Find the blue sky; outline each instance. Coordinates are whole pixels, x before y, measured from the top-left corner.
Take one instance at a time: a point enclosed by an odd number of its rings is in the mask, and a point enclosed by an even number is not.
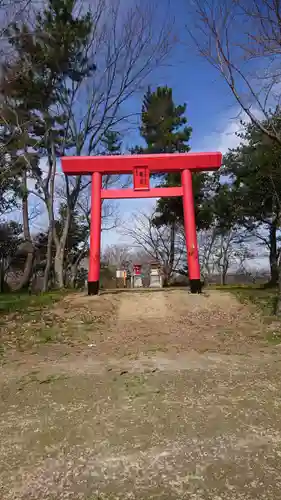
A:
[[[173,0],[171,10],[176,17],[176,25],[175,30],[180,41],[174,49],[172,59],[167,66],[156,71],[148,80],[152,87],[166,85],[173,88],[174,101],[178,104],[187,103],[187,117],[193,129],[191,144],[193,150],[203,150],[210,145],[209,140],[213,134],[219,135],[224,129],[229,118],[237,116],[238,110],[235,102],[226,84],[216,70],[198,54],[196,48],[189,37],[185,26],[188,19],[188,0]],[[132,107],[141,108],[141,95],[131,100]],[[168,0],[163,0],[163,5],[168,3]]]

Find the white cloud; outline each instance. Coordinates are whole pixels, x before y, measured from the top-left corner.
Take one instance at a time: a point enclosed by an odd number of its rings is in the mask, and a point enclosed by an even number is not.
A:
[[[228,115],[221,119],[216,127],[216,131],[213,132],[209,135],[207,135],[203,138],[201,151],[219,151],[224,154],[230,149],[237,147],[242,140],[236,135],[243,130],[243,126],[241,126],[241,122],[249,123],[250,119],[246,113],[237,111],[237,113],[234,118]],[[263,117],[262,113],[257,110],[252,110],[253,114],[259,119],[262,119]]]

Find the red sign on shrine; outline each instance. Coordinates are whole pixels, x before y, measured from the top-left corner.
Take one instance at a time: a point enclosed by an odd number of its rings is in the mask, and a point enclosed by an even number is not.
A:
[[[190,287],[192,293],[201,293],[200,269],[198,251],[192,181],[192,172],[219,169],[222,163],[222,154],[218,152],[211,153],[198,153],[141,155],[81,157],[62,157],[62,169],[65,175],[92,175],[91,193],[92,191],[91,210],[90,246],[89,264],[88,294],[97,294],[99,290],[100,267],[101,203],[102,199],[138,198],[183,197],[183,208]],[[102,175],[128,174],[133,172],[134,179],[134,189],[102,189]],[[169,173],[179,172],[181,176],[181,186],[169,187],[149,187],[150,173]]]
[[[135,264],[133,265],[134,275],[139,276],[141,275],[141,268],[142,266],[138,264]]]
[[[134,181],[134,190],[148,190],[149,188],[149,181],[150,176],[149,171],[147,167],[137,167],[135,168],[134,169],[133,175]]]

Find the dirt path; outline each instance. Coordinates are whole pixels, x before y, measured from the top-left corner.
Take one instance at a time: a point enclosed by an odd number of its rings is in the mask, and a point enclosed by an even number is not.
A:
[[[164,293],[159,292],[153,294],[148,292],[146,293],[138,294],[138,296],[134,293],[125,294],[121,299],[119,307],[118,316],[118,321],[141,321],[146,320],[155,319],[159,320],[160,318],[165,319],[167,314],[167,299]]]
[[[240,304],[231,295],[214,292],[204,296],[192,296],[182,290],[105,295],[95,298],[69,296],[54,307],[52,312],[55,323],[70,342],[57,345],[47,344],[31,352],[7,354],[1,370],[0,435],[1,470],[0,477],[0,498],[7,500],[75,500],[120,499],[271,500],[280,498],[281,484],[281,350],[267,346],[265,339],[266,327],[257,314]]]

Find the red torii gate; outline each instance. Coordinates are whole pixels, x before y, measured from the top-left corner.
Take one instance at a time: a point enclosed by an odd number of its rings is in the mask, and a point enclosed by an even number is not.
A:
[[[222,154],[218,152],[211,153],[197,153],[146,155],[114,156],[62,157],[62,171],[68,175],[92,175],[91,200],[90,256],[89,258],[88,295],[95,295],[99,293],[101,232],[101,200],[106,199],[168,197],[183,197],[184,224],[186,237],[187,257],[191,293],[201,293],[201,284],[196,229],[192,181],[192,171],[215,170],[222,165]],[[102,189],[102,175],[115,174],[127,174],[133,172],[134,185],[133,189]],[[181,172],[182,185],[178,187],[158,187],[150,188],[150,173],[160,173]]]

